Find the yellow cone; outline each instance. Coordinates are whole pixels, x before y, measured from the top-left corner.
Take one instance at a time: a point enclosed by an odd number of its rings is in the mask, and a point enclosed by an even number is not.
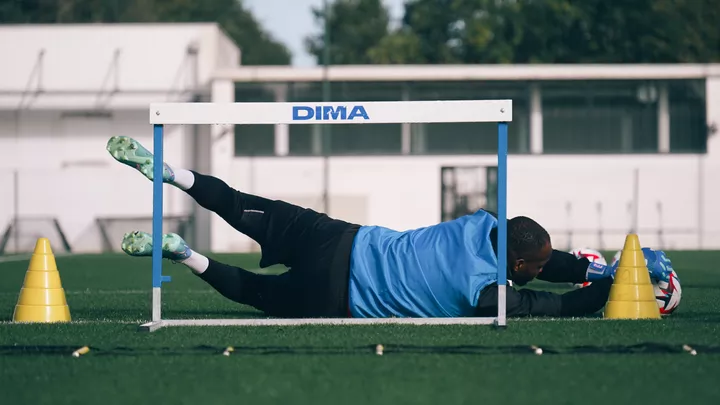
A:
[[[608,302],[605,309],[604,317],[608,319],[661,319],[659,310],[638,236],[630,233],[626,238],[624,246],[615,276],[614,282],[611,288]]]
[[[30,260],[24,281],[13,316],[13,322],[67,322],[71,320],[69,308],[67,303],[52,249],[48,238],[40,238],[37,242],[34,252]]]

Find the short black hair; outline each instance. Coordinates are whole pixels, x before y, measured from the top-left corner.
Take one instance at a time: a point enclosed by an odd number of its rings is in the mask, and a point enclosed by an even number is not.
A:
[[[508,234],[508,250],[512,251],[517,258],[522,258],[529,254],[539,251],[550,242],[550,237],[548,232],[538,223],[530,218],[523,216],[518,216],[508,220],[507,224]]]
[[[522,258],[543,248],[551,239],[549,233],[538,223],[530,218],[523,216],[517,216],[507,221],[507,226],[508,254],[512,254],[517,258]],[[497,227],[494,227],[490,233],[491,242],[494,250],[497,254]],[[498,215],[493,211],[482,209],[496,219]]]

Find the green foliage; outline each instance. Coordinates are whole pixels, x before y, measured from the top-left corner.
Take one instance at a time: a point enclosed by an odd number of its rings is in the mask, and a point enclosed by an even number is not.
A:
[[[241,48],[243,65],[285,65],[290,63],[290,54],[286,47],[272,38],[262,29],[257,21],[239,0],[53,0],[0,0],[0,22],[5,24],[44,23],[114,23],[187,22],[217,22],[236,44]]]
[[[428,0],[407,0],[401,26],[396,30],[389,30],[383,19],[373,18],[382,11],[368,7],[374,0],[340,0],[331,7],[334,13],[330,20],[333,63],[428,63],[432,64],[473,63],[489,64],[502,63],[706,63],[720,61],[720,0]],[[322,42],[316,39],[312,43],[311,52],[319,58],[322,54]],[[370,27],[383,36],[368,35]],[[317,13],[318,19],[322,21],[322,13]]]
[[[453,6],[454,0],[421,0],[407,2],[403,22],[403,26],[418,37],[422,63],[451,63],[460,62],[453,51],[451,41],[455,27],[454,23],[458,20]]]
[[[367,56],[373,64],[412,64],[425,63],[421,49],[421,42],[418,36],[409,30],[399,30],[388,34],[384,37],[374,46],[367,51]]]
[[[374,63],[369,53],[384,37],[388,36],[389,13],[380,0],[335,0],[328,8],[329,19],[327,17],[331,59],[330,63],[338,65]],[[318,64],[322,64],[325,45],[324,36],[325,32],[326,10],[322,7],[312,9],[316,22],[320,28],[319,33],[306,39],[306,47],[309,53],[315,56]]]
[[[328,23],[330,63],[335,64],[576,63],[704,63],[720,61],[720,0],[406,0],[404,16],[399,27],[391,30],[389,15],[381,0],[330,0]],[[238,0],[0,0],[0,23],[177,22],[217,22],[242,49],[244,65],[281,65],[290,63],[290,54],[286,47],[269,36]],[[311,10],[318,25],[317,33],[305,39],[307,49],[322,65],[325,51],[325,10],[321,7]]]

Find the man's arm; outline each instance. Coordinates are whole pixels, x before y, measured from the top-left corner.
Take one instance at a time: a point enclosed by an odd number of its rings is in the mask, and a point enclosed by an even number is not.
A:
[[[616,266],[609,266],[594,262],[591,263],[587,258],[577,258],[570,253],[554,250],[549,260],[538,275],[537,279],[550,282],[557,282],[580,283],[587,281],[594,282],[601,279],[613,276],[615,271]]]
[[[613,279],[609,277],[594,281],[590,286],[562,294],[526,289],[515,290],[512,286],[507,288],[506,308],[508,317],[544,316],[559,317],[584,316],[595,313],[604,306],[608,298]],[[483,317],[497,316],[497,305],[498,301],[496,284],[492,284],[481,291],[476,310],[476,316]]]

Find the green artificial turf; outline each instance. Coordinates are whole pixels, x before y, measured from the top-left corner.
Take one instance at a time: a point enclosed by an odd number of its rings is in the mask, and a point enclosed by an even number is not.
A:
[[[145,403],[202,404],[225,403],[260,404],[436,404],[539,403],[562,404],[655,404],[659,402],[716,403],[720,395],[720,274],[714,265],[720,261],[720,252],[668,252],[681,279],[683,299],[677,312],[660,321],[610,321],[597,318],[558,320],[549,319],[511,320],[506,331],[486,326],[397,326],[195,327],[165,328],[153,333],[138,332],[136,327],[150,317],[150,260],[113,255],[58,257],[57,262],[74,322],[67,324],[41,325],[14,324],[10,322],[27,266],[27,260],[0,262],[0,397],[5,404],[136,404]],[[180,265],[166,263],[164,272],[174,279],[163,287],[163,314],[165,318],[219,318],[263,316],[250,308],[240,306],[221,297]],[[250,268],[257,267],[257,255],[213,255],[217,259]],[[561,290],[568,288],[534,281],[533,288]],[[74,359],[70,352],[87,344],[90,353]],[[681,349],[685,343],[698,349],[695,357]],[[534,355],[531,344],[544,348],[543,356]],[[384,356],[374,354],[377,343],[385,346]],[[236,349],[229,357],[221,355],[227,345]]]

